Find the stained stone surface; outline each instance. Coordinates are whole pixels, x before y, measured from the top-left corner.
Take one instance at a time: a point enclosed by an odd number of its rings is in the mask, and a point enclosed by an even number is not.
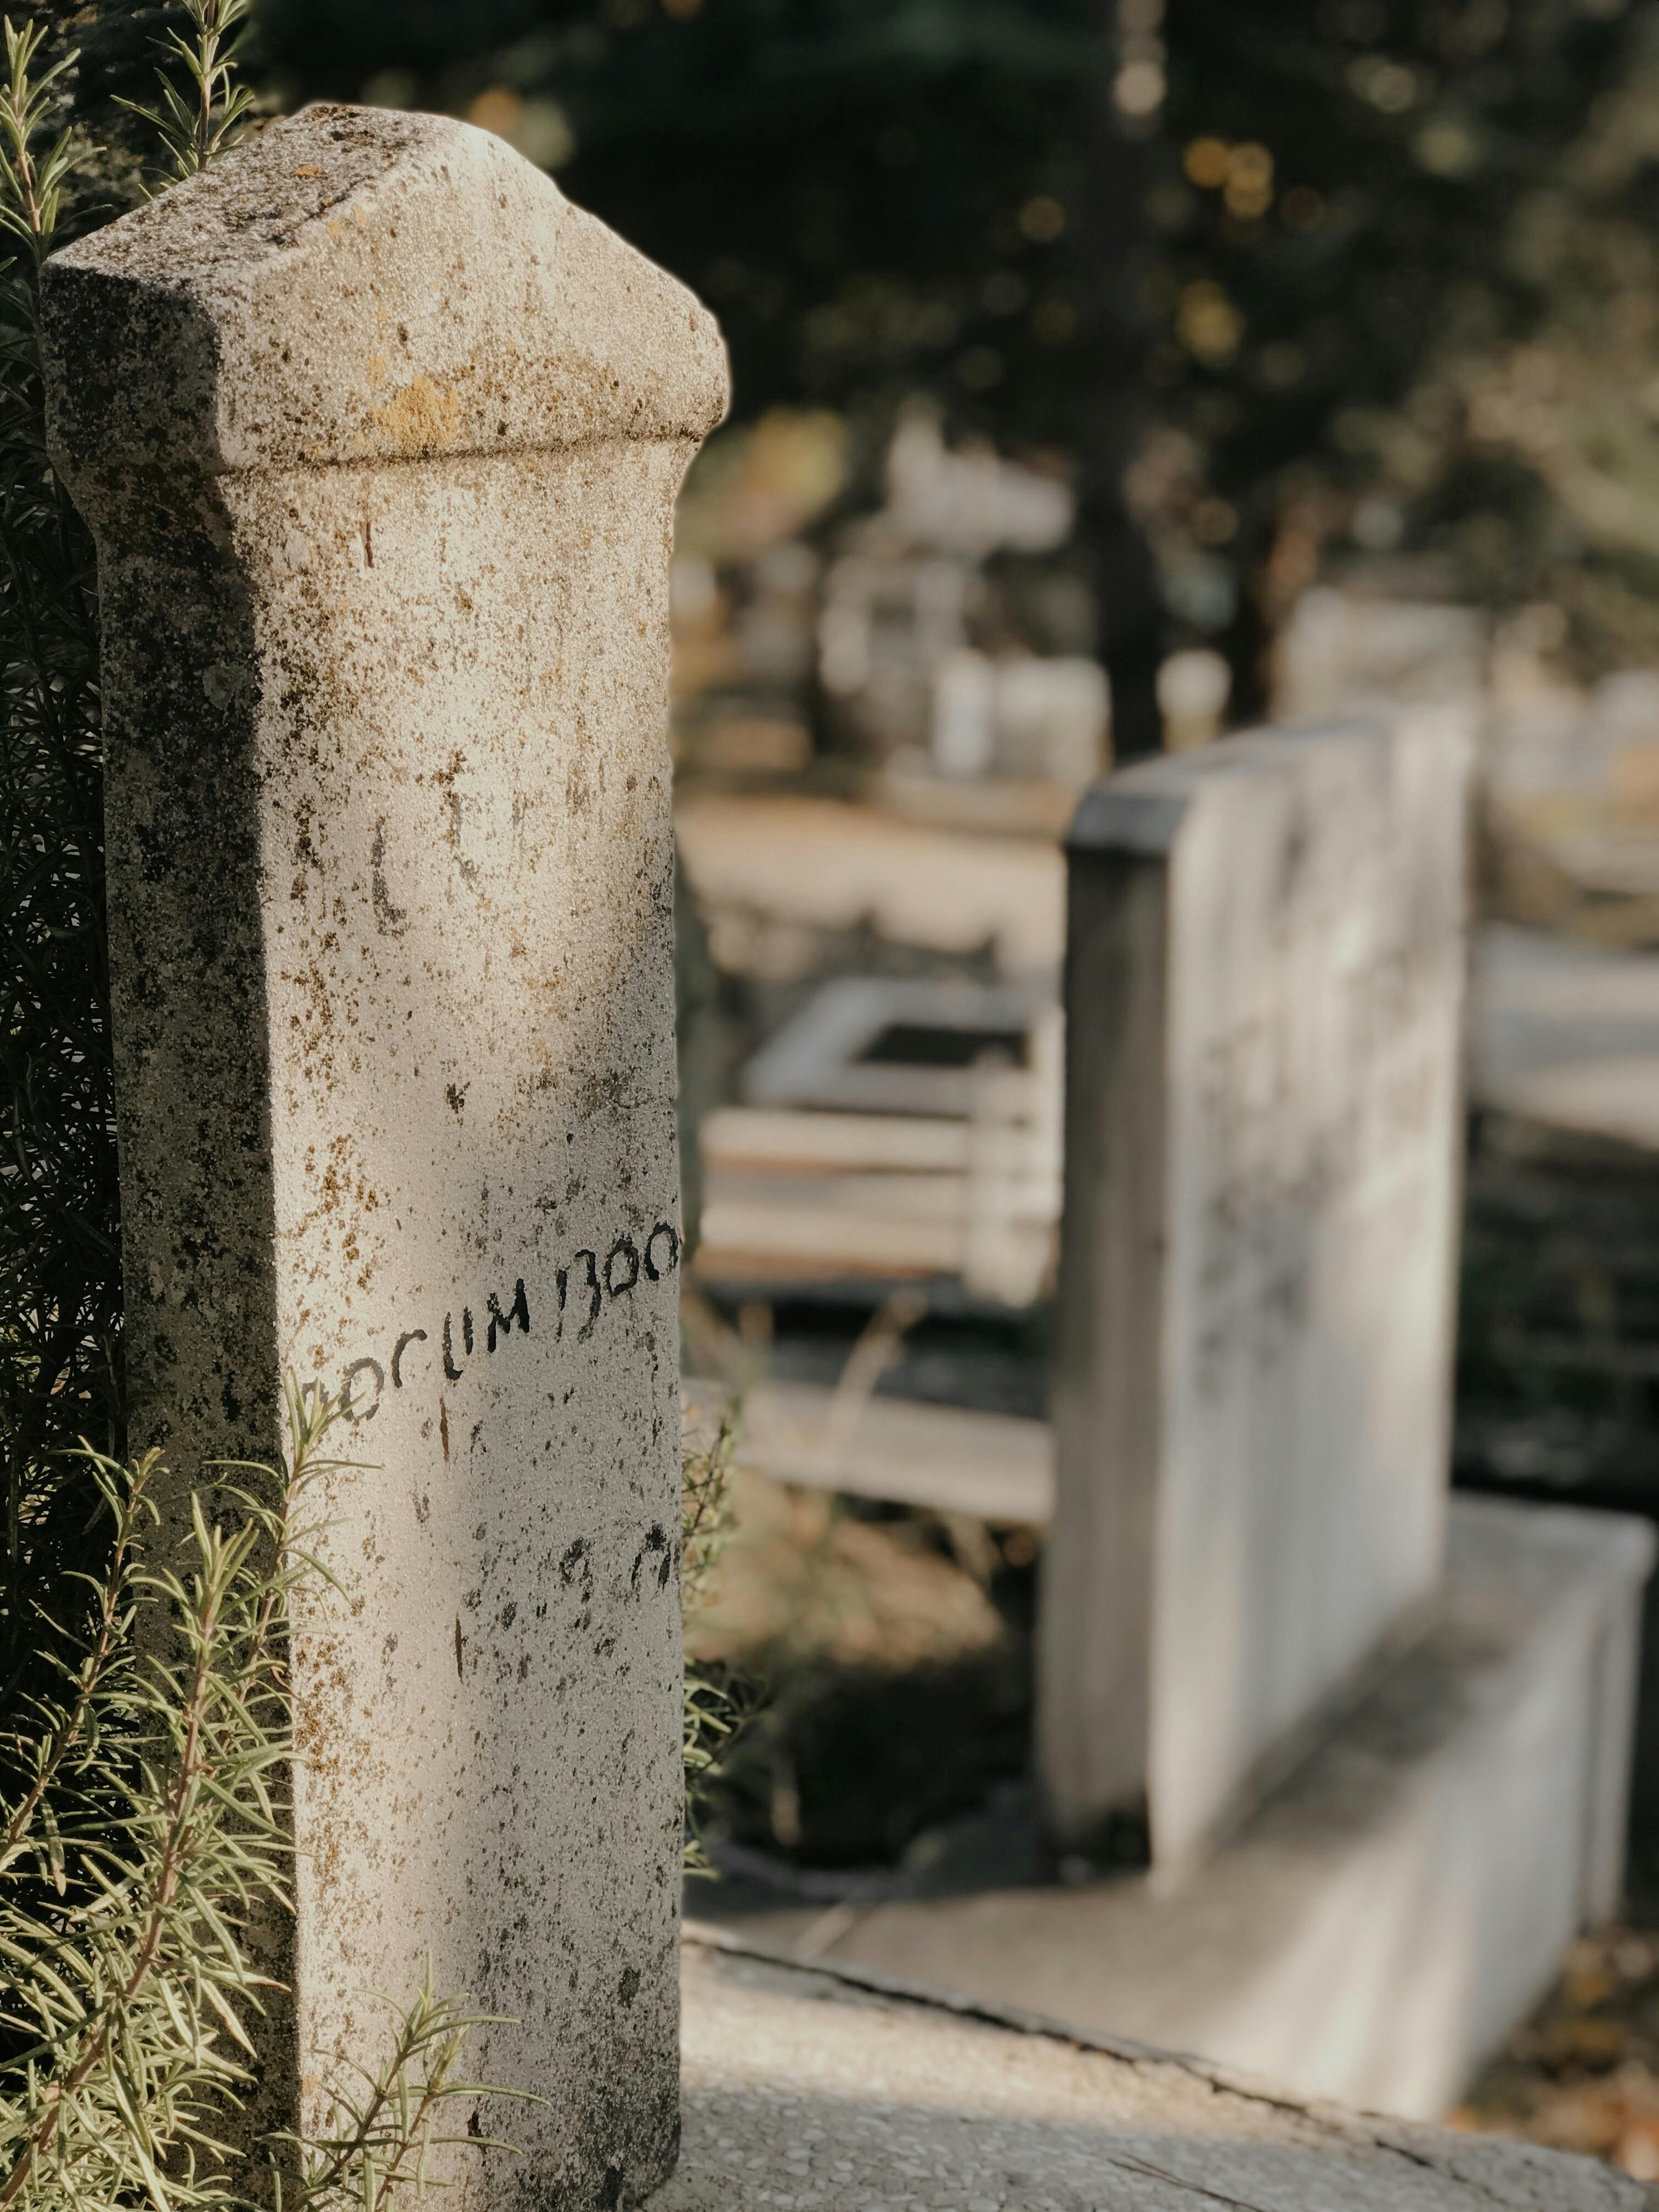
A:
[[[1278,1755],[1431,1595],[1441,1567],[1448,1470],[1458,1155],[1468,734],[1461,714],[1422,708],[1364,721],[1247,735],[1109,777],[1084,800],[1070,839],[1066,1186],[1055,1398],[1059,1489],[1042,1593],[1040,1740],[1044,1780],[1059,1832],[1088,1843],[1117,1819],[1148,1817],[1154,1864],[1173,1871],[1195,1857]]]
[[[653,2202],[653,2212],[757,2212],[764,2206],[841,2212],[1653,2212],[1659,2191],[1584,2159],[1316,2106],[1213,2066],[1110,2039],[1070,2034],[997,2008],[925,1999],[877,1976],[795,1966],[730,1940],[690,1931],[685,1956],[685,2139],[678,2175]]]
[[[213,1454],[276,1455],[284,1374],[346,1392],[345,1472],[320,1501],[343,1595],[311,1606],[296,1643],[297,2016],[272,2026],[260,2117],[313,2116],[340,2054],[374,2063],[387,2030],[372,1992],[407,1999],[430,1955],[435,1983],[516,2022],[477,2035],[468,2068],[550,2100],[511,2109],[524,2159],[469,2166],[471,2197],[575,2207],[632,2202],[672,2165],[677,2124],[677,1911],[680,1844],[676,1150],[666,592],[673,497],[691,455],[725,405],[725,359],[705,311],[497,139],[449,119],[327,106],[275,125],[221,166],[56,258],[44,289],[52,447],[97,535],[105,632],[112,957],[134,1443],[164,1442],[181,1490]]]

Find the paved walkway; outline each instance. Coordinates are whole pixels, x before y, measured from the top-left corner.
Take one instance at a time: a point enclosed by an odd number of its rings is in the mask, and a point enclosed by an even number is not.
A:
[[[1656,2212],[1659,2191],[1583,2159],[1301,2103],[1203,2063],[903,1993],[872,1977],[793,1966],[707,1932],[690,1931],[684,1955],[684,2138],[679,2173],[652,2202],[654,2212],[757,2212],[762,2206],[835,2212]]]

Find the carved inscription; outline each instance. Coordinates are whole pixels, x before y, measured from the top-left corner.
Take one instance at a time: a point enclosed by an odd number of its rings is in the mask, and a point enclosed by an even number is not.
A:
[[[1338,1209],[1385,1205],[1419,1182],[1437,1097],[1436,1064],[1443,1055],[1443,964],[1406,945],[1384,948],[1313,983],[1311,996],[1298,994],[1294,979],[1318,976],[1318,962],[1285,960],[1277,993],[1204,1047],[1200,1062],[1199,1135],[1207,1190],[1201,1213],[1196,1379],[1201,1395],[1214,1396],[1234,1352],[1256,1364],[1273,1364],[1309,1323],[1316,1255]]]
[[[404,1328],[394,1336],[387,1358],[364,1353],[344,1368],[340,1393],[343,1413],[354,1424],[374,1419],[386,1394],[416,1389],[434,1379],[457,1384],[478,1359],[487,1362],[506,1348],[514,1334],[545,1334],[558,1343],[568,1335],[578,1345],[590,1340],[609,1308],[635,1291],[642,1279],[653,1284],[676,1274],[680,1261],[680,1237],[672,1224],[659,1220],[642,1239],[625,1231],[617,1237],[603,1256],[593,1248],[578,1248],[568,1262],[554,1269],[550,1285],[532,1289],[524,1277],[516,1278],[510,1290],[486,1288],[481,1300],[460,1303],[426,1325]]]

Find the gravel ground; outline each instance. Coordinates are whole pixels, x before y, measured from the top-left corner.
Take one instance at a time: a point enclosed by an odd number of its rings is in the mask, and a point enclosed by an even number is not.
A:
[[[1474,2086],[1452,2123],[1475,2131],[1503,2135],[1601,2158],[1638,2179],[1659,2182],[1659,1929],[1625,1928],[1601,1931],[1576,1945],[1554,1989]]]

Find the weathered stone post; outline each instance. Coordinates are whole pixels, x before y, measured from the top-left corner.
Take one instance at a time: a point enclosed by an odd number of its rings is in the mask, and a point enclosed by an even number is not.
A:
[[[331,1486],[327,1553],[346,1588],[297,1638],[295,2017],[273,2033],[266,2102],[278,2114],[315,2098],[339,2051],[373,2064],[386,2031],[370,1992],[409,1996],[429,1954],[438,1986],[516,2019],[469,2050],[469,2069],[550,2100],[510,2109],[523,2160],[489,2160],[483,2199],[572,2208],[633,2203],[672,2167],[678,2133],[677,1936],[680,1829],[676,1152],[666,588],[674,494],[726,390],[718,331],[696,302],[495,138],[448,119],[325,106],[276,125],[220,166],[56,258],[44,289],[54,453],[97,533],[105,638],[111,934],[134,1441],[163,1441],[181,1483],[213,1455],[276,1455],[285,1371],[349,1394],[351,1471]]]

